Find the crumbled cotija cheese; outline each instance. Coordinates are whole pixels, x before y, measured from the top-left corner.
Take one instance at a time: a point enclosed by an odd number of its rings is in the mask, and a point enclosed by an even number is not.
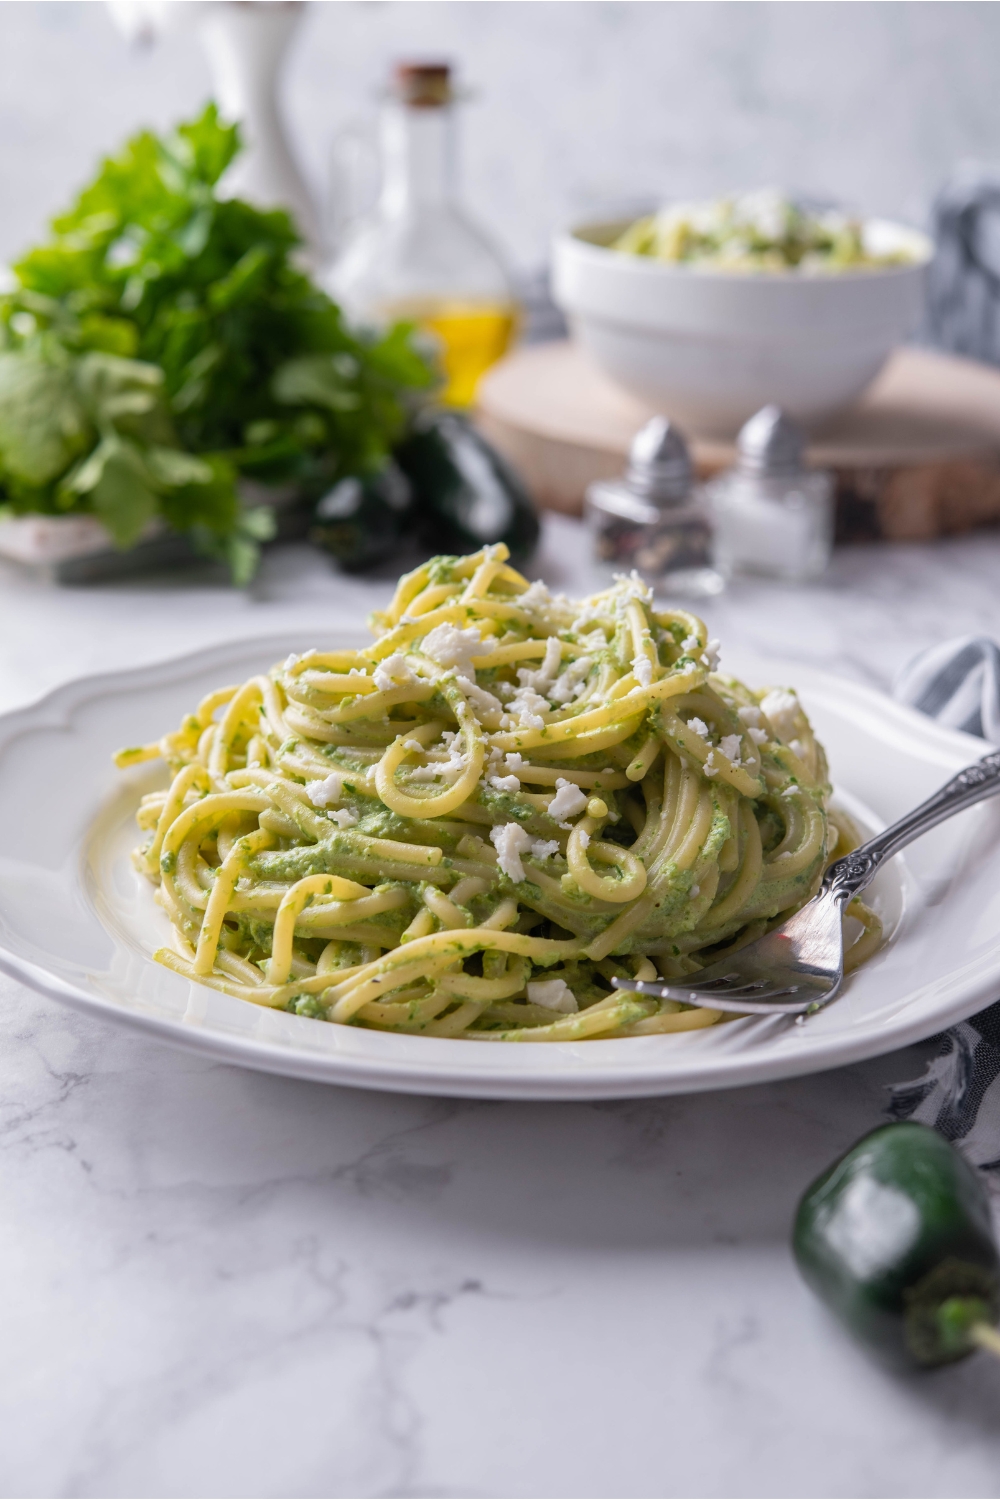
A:
[[[625,610],[630,602],[637,601],[644,604],[650,604],[652,600],[652,592],[636,569],[632,569],[629,574],[617,573],[613,575],[613,582],[622,586],[615,600],[616,611],[620,614],[624,614]]]
[[[511,713],[516,714],[519,726],[532,729],[540,729],[544,727],[545,720],[543,715],[549,711],[549,702],[529,686],[522,686],[508,704]]]
[[[721,737],[719,747],[723,755],[732,762],[734,766],[739,766],[741,762],[741,737],[737,734]]]
[[[516,793],[520,791],[520,780],[514,775],[510,775],[505,777],[493,776],[489,777],[489,784],[498,790],[509,793]]]
[[[346,808],[328,812],[328,817],[337,824],[341,830],[345,830],[355,826],[358,822],[358,817],[357,813],[350,809]]]
[[[712,672],[718,666],[720,643],[718,639],[713,639],[708,641],[706,648],[702,656],[702,663]]]
[[[652,682],[653,664],[645,654],[638,654],[633,658],[632,669],[637,680],[641,687],[648,688]]]
[[[462,630],[448,623],[436,626],[423,640],[420,646],[422,653],[445,668],[453,667],[459,670],[460,674],[474,679],[473,657],[484,654],[484,644],[478,629],[473,626]]]
[[[584,792],[575,784],[563,778],[557,778],[556,786],[557,790],[547,809],[549,816],[560,822],[582,811],[586,806],[588,799]]]
[[[410,772],[410,779],[417,782],[437,780],[443,778],[454,782],[465,770],[467,764],[458,746],[450,746],[447,759],[430,759],[424,767],[414,767]]]
[[[686,722],[686,727],[703,739],[708,741],[710,737],[708,726],[700,718],[694,717]]]
[[[574,618],[570,627],[573,633],[583,640],[584,627],[591,626],[595,627],[590,633],[590,637],[595,637],[599,634],[601,638],[601,643],[606,644],[603,629],[601,622],[602,618],[600,610],[592,608],[580,611]]]
[[[535,580],[517,599],[517,607],[532,615],[545,610],[552,602],[552,597],[548,588],[541,580]]]
[[[801,710],[799,702],[795,694],[785,689],[772,689],[761,702],[760,709],[776,730],[779,736],[787,742],[795,734],[796,720]]]
[[[316,648],[310,648],[297,656],[295,653],[290,653],[283,664],[283,670],[287,672],[292,670],[296,665],[307,662],[311,658],[318,654]]]
[[[378,664],[375,669],[373,679],[377,688],[381,691],[388,691],[397,686],[409,686],[418,681],[405,656],[399,653],[394,653]]]
[[[444,778],[454,781],[466,768],[467,763],[463,755],[463,743],[461,735],[453,731],[444,731],[441,736],[441,745],[446,753],[445,758],[440,758],[440,750],[436,748],[427,752],[429,762],[423,766],[409,768],[409,779],[416,782],[426,782]]]
[[[685,654],[689,654],[700,648],[700,642],[697,636],[693,635],[688,635],[681,643],[681,651]]]
[[[499,715],[503,712],[503,706],[499,700],[488,691],[481,687],[470,678],[456,673],[458,684],[468,698],[481,712]]]
[[[314,807],[326,808],[332,803],[339,801],[342,795],[343,781],[343,773],[331,772],[326,778],[314,780],[306,783],[305,790]]]
[[[541,861],[544,861],[554,856],[559,850],[559,844],[557,840],[553,840],[547,841],[539,840],[532,843],[530,851],[533,857]]]
[[[529,982],[526,988],[527,997],[529,1002],[549,1010],[571,1014],[577,1012],[579,1008],[575,995],[563,979]]]
[[[548,691],[547,696],[551,702],[561,705],[566,704],[579,695],[584,686],[593,664],[593,658],[587,655],[578,658],[559,676]],[[601,645],[605,644],[602,637]]]
[[[436,761],[438,762],[430,762],[426,765],[409,768],[408,777],[410,781],[419,783],[436,781],[442,778],[450,768],[449,762]]]
[[[544,694],[557,676],[561,660],[561,643],[555,636],[549,636],[546,642],[545,656],[540,667],[536,669],[518,668],[517,673],[518,680],[522,687],[528,687]]]
[[[524,880],[525,876],[521,855],[531,847],[533,841],[530,834],[518,824],[514,822],[509,822],[503,825],[493,827],[490,832],[490,839],[497,851],[498,861],[501,871],[516,883]]]

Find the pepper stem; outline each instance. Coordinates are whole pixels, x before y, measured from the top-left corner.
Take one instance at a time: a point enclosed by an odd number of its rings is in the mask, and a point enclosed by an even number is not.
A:
[[[968,1331],[968,1335],[971,1341],[995,1357],[1000,1359],[1000,1331],[982,1321],[973,1324]]]
[[[994,1308],[982,1296],[968,1295],[952,1295],[937,1305],[935,1312],[936,1334],[936,1354],[938,1359],[960,1358],[977,1346],[988,1349],[1000,1358],[1000,1334],[993,1327]]]

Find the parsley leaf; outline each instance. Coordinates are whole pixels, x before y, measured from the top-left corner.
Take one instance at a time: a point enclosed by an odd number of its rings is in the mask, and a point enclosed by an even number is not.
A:
[[[0,502],[15,512],[98,514],[119,547],[130,545],[154,522],[188,534],[201,551],[226,559],[238,583],[253,575],[261,541],[274,532],[270,514],[244,508],[238,496],[241,476],[266,484],[294,485],[305,499],[315,498],[340,478],[380,470],[435,374],[415,350],[406,324],[378,336],[348,329],[338,308],[295,263],[299,237],[288,214],[216,196],[217,182],[240,148],[238,128],[221,121],[213,104],[164,138],[144,130],[106,161],[69,209],[52,221],[52,238],[23,257],[14,268],[19,286],[0,300]]]

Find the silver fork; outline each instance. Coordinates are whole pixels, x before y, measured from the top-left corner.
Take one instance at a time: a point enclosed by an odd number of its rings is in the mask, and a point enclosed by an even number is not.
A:
[[[869,885],[882,863],[916,838],[957,813],[1000,792],[1000,755],[997,751],[961,771],[928,800],[856,850],[833,863],[826,872],[820,891],[813,899],[780,926],[734,954],[693,975],[690,985],[612,978],[614,987],[659,998],[744,1014],[797,1014],[818,1009],[833,999],[844,981],[843,913],[848,903]]]

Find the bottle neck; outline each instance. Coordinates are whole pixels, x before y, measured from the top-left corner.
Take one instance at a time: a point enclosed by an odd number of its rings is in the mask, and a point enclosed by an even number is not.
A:
[[[447,203],[455,197],[455,137],[453,108],[446,106],[419,108],[393,102],[385,106],[382,121],[383,170],[382,207],[387,214],[400,215],[423,207]]]

